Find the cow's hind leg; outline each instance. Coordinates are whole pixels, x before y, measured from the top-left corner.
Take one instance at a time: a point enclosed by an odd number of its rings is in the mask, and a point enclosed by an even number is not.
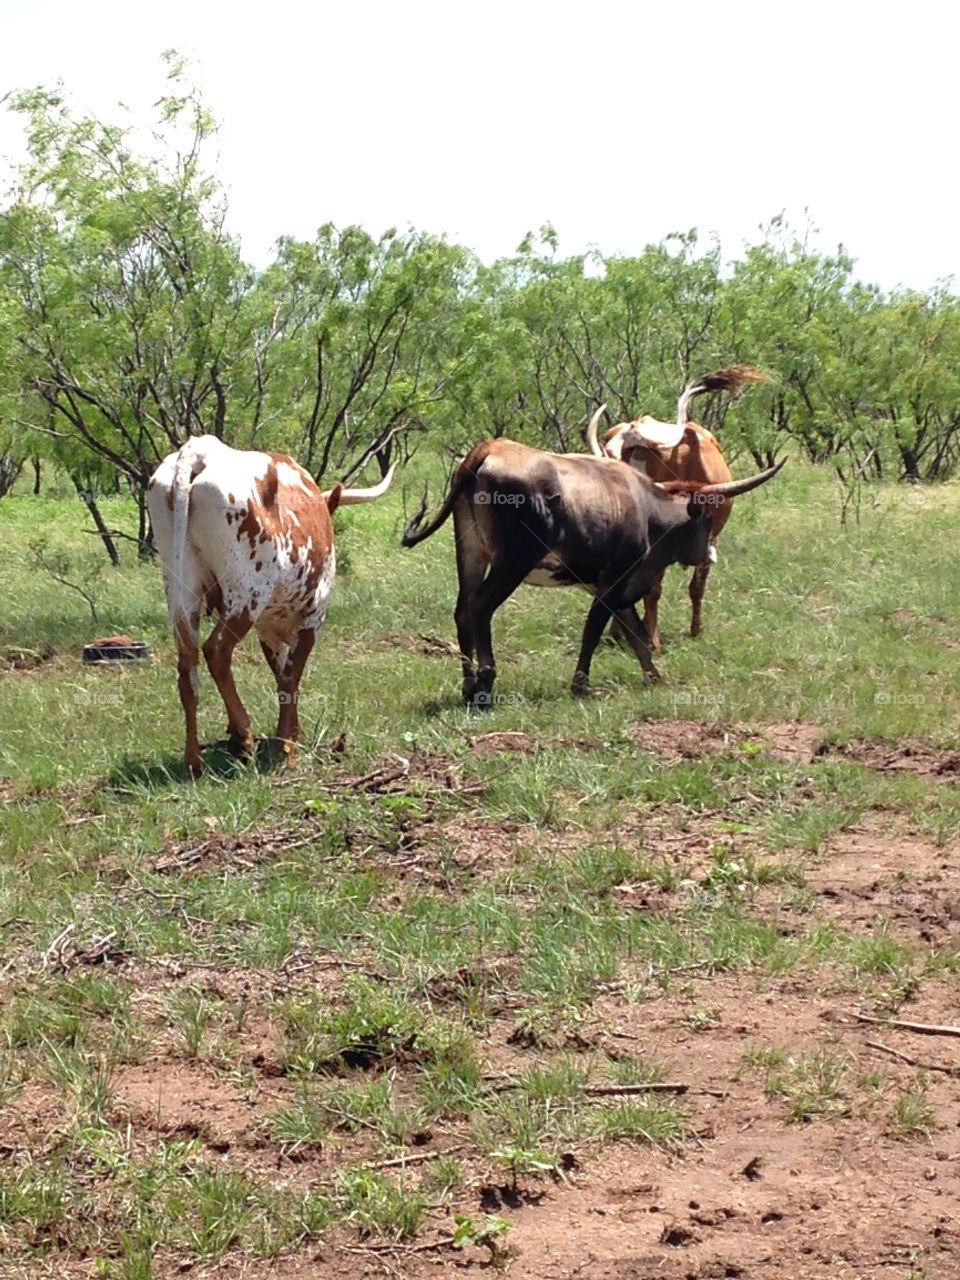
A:
[[[696,637],[700,635],[702,630],[702,603],[707,581],[711,567],[710,561],[696,567],[690,580],[689,591],[692,607],[691,636]]]
[[[185,747],[185,764],[190,774],[198,778],[204,770],[197,732],[197,710],[199,698],[199,615],[195,613],[188,618],[183,618],[177,623],[175,631],[178,659],[178,686],[185,717],[186,740]]]
[[[249,717],[237,691],[232,672],[232,657],[234,649],[250,628],[251,622],[246,615],[219,620],[204,645],[203,652],[211,675],[216,683],[227,710],[230,749],[240,755],[252,755],[254,750]]]
[[[458,580],[458,593],[454,615],[463,676],[462,697],[469,704],[477,692],[477,676],[474,666],[476,647],[475,622],[475,600],[489,566],[489,561],[479,542],[471,510],[462,510],[458,507],[455,511],[456,557]]]
[[[289,649],[277,676],[278,698],[280,706],[276,737],[289,765],[296,765],[296,744],[302,734],[298,715],[300,685],[305,666],[316,640],[316,629],[304,628],[299,631],[297,640]]]
[[[289,649],[287,645],[283,643],[272,645],[261,635],[259,639],[261,650],[274,676],[277,690],[278,707],[283,707],[283,698],[281,694],[281,687]]]
[[[490,707],[493,703],[492,691],[496,676],[496,668],[492,644],[492,618],[494,613],[519,586],[540,560],[542,553],[539,549],[523,554],[518,554],[518,548],[512,547],[509,563],[494,564],[476,593],[473,603],[473,618],[478,668],[476,682],[472,694],[472,702],[475,707]]]

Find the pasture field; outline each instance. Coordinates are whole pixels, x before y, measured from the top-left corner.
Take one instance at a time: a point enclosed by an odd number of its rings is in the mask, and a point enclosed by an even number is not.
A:
[[[212,746],[204,779],[185,781],[173,655],[157,566],[129,563],[96,578],[97,624],[79,595],[37,570],[28,545],[37,532],[73,557],[69,578],[97,553],[78,500],[12,495],[0,507],[0,1275],[23,1277],[309,1277],[481,1275],[504,1267],[512,1277],[882,1277],[897,1280],[960,1276],[960,1039],[911,1033],[894,1021],[960,1025],[960,486],[878,489],[845,531],[832,477],[794,462],[772,485],[737,502],[706,595],[704,636],[690,641],[686,573],[671,570],[661,606],[663,686],[646,688],[633,655],[604,642],[585,701],[568,694],[588,598],[580,592],[523,589],[495,617],[499,704],[481,716],[461,708],[451,615],[456,587],[450,527],[413,551],[399,549],[405,492],[336,515],[341,568],[326,630],[306,671],[300,712],[308,737],[295,772],[236,762]],[[125,673],[82,668],[81,644],[117,630],[152,643],[154,663]],[[274,685],[255,642],[238,651],[238,682],[260,734],[274,729]],[[211,744],[224,733],[223,707],[204,672],[200,735]],[[129,529],[132,510],[107,503],[110,524]]]

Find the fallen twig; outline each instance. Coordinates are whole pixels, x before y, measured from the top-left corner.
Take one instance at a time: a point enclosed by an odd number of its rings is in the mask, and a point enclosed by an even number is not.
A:
[[[621,1095],[626,1096],[642,1095],[649,1092],[669,1092],[679,1094],[693,1093],[721,1098],[726,1097],[726,1092],[692,1085],[682,1082],[649,1082],[638,1084],[585,1086],[582,1091],[585,1096],[596,1097]]]
[[[953,1076],[960,1076],[960,1067],[940,1064],[935,1064],[921,1061],[879,1042],[867,1041],[865,1046],[889,1055],[911,1066],[925,1070],[944,1073]]]
[[[54,960],[60,968],[65,968],[64,954],[68,944],[76,930],[76,923],[69,923],[60,932],[46,950],[42,959],[42,965],[46,969]]]
[[[381,1253],[414,1254],[428,1252],[453,1247],[454,1241],[453,1237],[449,1236],[436,1241],[412,1245],[405,1245],[398,1243],[371,1244],[351,1246],[352,1245],[343,1246],[347,1252],[358,1254]]]
[[[418,638],[433,651],[440,652],[453,657],[460,658],[461,654],[457,645],[445,639],[435,636],[423,633],[418,633]]]
[[[155,864],[153,869],[156,874],[164,874],[175,869],[183,869],[199,861],[212,844],[212,840],[208,839],[199,844],[179,851],[174,856],[161,861]]]
[[[886,1028],[907,1031],[919,1034],[960,1038],[960,1027],[954,1026],[930,1024],[894,1019],[883,1019],[856,1012],[843,1014],[857,1021]]]
[[[668,1082],[659,1081],[653,1082],[617,1085],[585,1085],[578,1091],[582,1096],[591,1097],[618,1096],[641,1096],[647,1093],[655,1092],[685,1094],[689,1092],[722,1098],[727,1096],[725,1092],[696,1086],[685,1082]],[[526,1082],[518,1079],[501,1079],[489,1076],[492,1085],[484,1093],[500,1093],[523,1087]]]
[[[104,961],[118,952],[114,945],[117,938],[117,931],[112,931],[94,939],[86,946],[79,945],[76,939],[76,923],[70,923],[60,932],[41,957],[41,968],[46,969],[54,967],[65,973],[72,966],[83,964],[94,964]]]
[[[462,1151],[462,1147],[456,1146],[443,1149],[424,1152],[417,1152],[375,1163],[365,1164],[364,1168],[372,1170],[378,1170],[417,1164],[437,1159]]]
[[[711,958],[674,966],[667,966],[656,968],[649,966],[646,976],[630,979],[616,980],[608,982],[600,982],[596,984],[598,990],[607,993],[619,992],[644,981],[648,982],[667,975],[715,967],[717,963],[716,958]]]

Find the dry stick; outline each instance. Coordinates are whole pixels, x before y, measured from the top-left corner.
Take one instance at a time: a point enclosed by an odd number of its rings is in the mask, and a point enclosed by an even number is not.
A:
[[[385,1253],[411,1254],[428,1252],[452,1247],[455,1239],[451,1236],[436,1241],[415,1245],[387,1244],[377,1244],[350,1246],[344,1246],[347,1252],[356,1254]]]
[[[44,953],[42,959],[42,967],[46,968],[54,961],[63,968],[64,964],[64,953],[67,944],[76,931],[76,923],[69,923],[57,936]]]
[[[960,1076],[960,1067],[923,1062],[899,1051],[891,1047],[886,1046],[879,1042],[865,1041],[866,1046],[889,1055],[909,1065],[925,1070],[939,1072],[953,1076]]]
[[[464,1149],[461,1145],[433,1151],[413,1153],[384,1161],[363,1166],[368,1169],[377,1170],[398,1167],[404,1167],[408,1165],[421,1163],[440,1158],[462,1151]]]
[[[623,1095],[640,1095],[650,1092],[670,1092],[680,1094],[692,1093],[722,1098],[727,1096],[724,1091],[695,1086],[680,1082],[650,1082],[645,1084],[602,1086],[585,1086],[582,1091],[585,1096],[597,1097]]]
[[[960,1027],[952,1026],[928,1024],[894,1019],[886,1020],[855,1012],[847,1015],[852,1017],[857,1021],[887,1028],[908,1031],[920,1034],[947,1036],[960,1038]]]
[[[651,981],[655,978],[670,974],[685,972],[716,966],[717,962],[715,957],[694,962],[673,966],[669,966],[658,968],[650,967],[645,979],[641,978],[630,980],[617,980],[609,982],[602,982],[597,984],[598,989],[604,993],[611,993],[623,990],[641,981]]]
[[[696,1087],[684,1082],[649,1082],[641,1084],[607,1085],[584,1086],[579,1092],[584,1096],[591,1097],[616,1096],[636,1096],[651,1092],[667,1092],[681,1094],[691,1092],[718,1097],[726,1097],[725,1092]],[[523,1087],[525,1082],[521,1080],[501,1080],[494,1083],[484,1093],[500,1093]]]

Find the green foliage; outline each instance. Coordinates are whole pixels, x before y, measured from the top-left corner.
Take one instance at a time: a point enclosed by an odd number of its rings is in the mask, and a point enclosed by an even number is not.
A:
[[[486,435],[508,435],[552,448],[581,450],[583,424],[602,401],[614,422],[647,412],[671,420],[679,389],[689,378],[734,361],[756,364],[771,377],[736,407],[699,400],[696,416],[722,433],[727,452],[764,463],[792,445],[816,462],[835,462],[850,505],[866,480],[887,476],[942,480],[960,467],[960,302],[947,288],[886,294],[858,281],[848,251],[822,252],[810,228],[797,233],[779,217],[724,271],[717,242],[702,243],[695,229],[671,233],[636,256],[562,255],[552,226],[526,237],[513,257],[487,265],[439,235],[323,224],[311,242],[279,237],[273,261],[259,272],[246,263],[226,228],[227,197],[205,163],[217,127],[178,54],[168,51],[153,154],[139,154],[130,128],[75,114],[63,92],[34,89],[10,97],[23,122],[28,155],[9,203],[0,213],[0,496],[15,483],[27,457],[50,455],[95,495],[130,488],[140,505],[138,539],[147,546],[143,485],[159,459],[193,433],[212,432],[237,445],[290,451],[318,477],[351,474],[375,442],[386,442],[380,460],[409,456],[422,428],[454,455]]]
[[[362,1236],[379,1235],[395,1239],[405,1239],[415,1234],[426,1212],[425,1199],[420,1191],[408,1189],[402,1179],[392,1178],[374,1171],[360,1170],[340,1170],[337,1176],[339,1190],[337,1198],[346,1221],[355,1226]]]

